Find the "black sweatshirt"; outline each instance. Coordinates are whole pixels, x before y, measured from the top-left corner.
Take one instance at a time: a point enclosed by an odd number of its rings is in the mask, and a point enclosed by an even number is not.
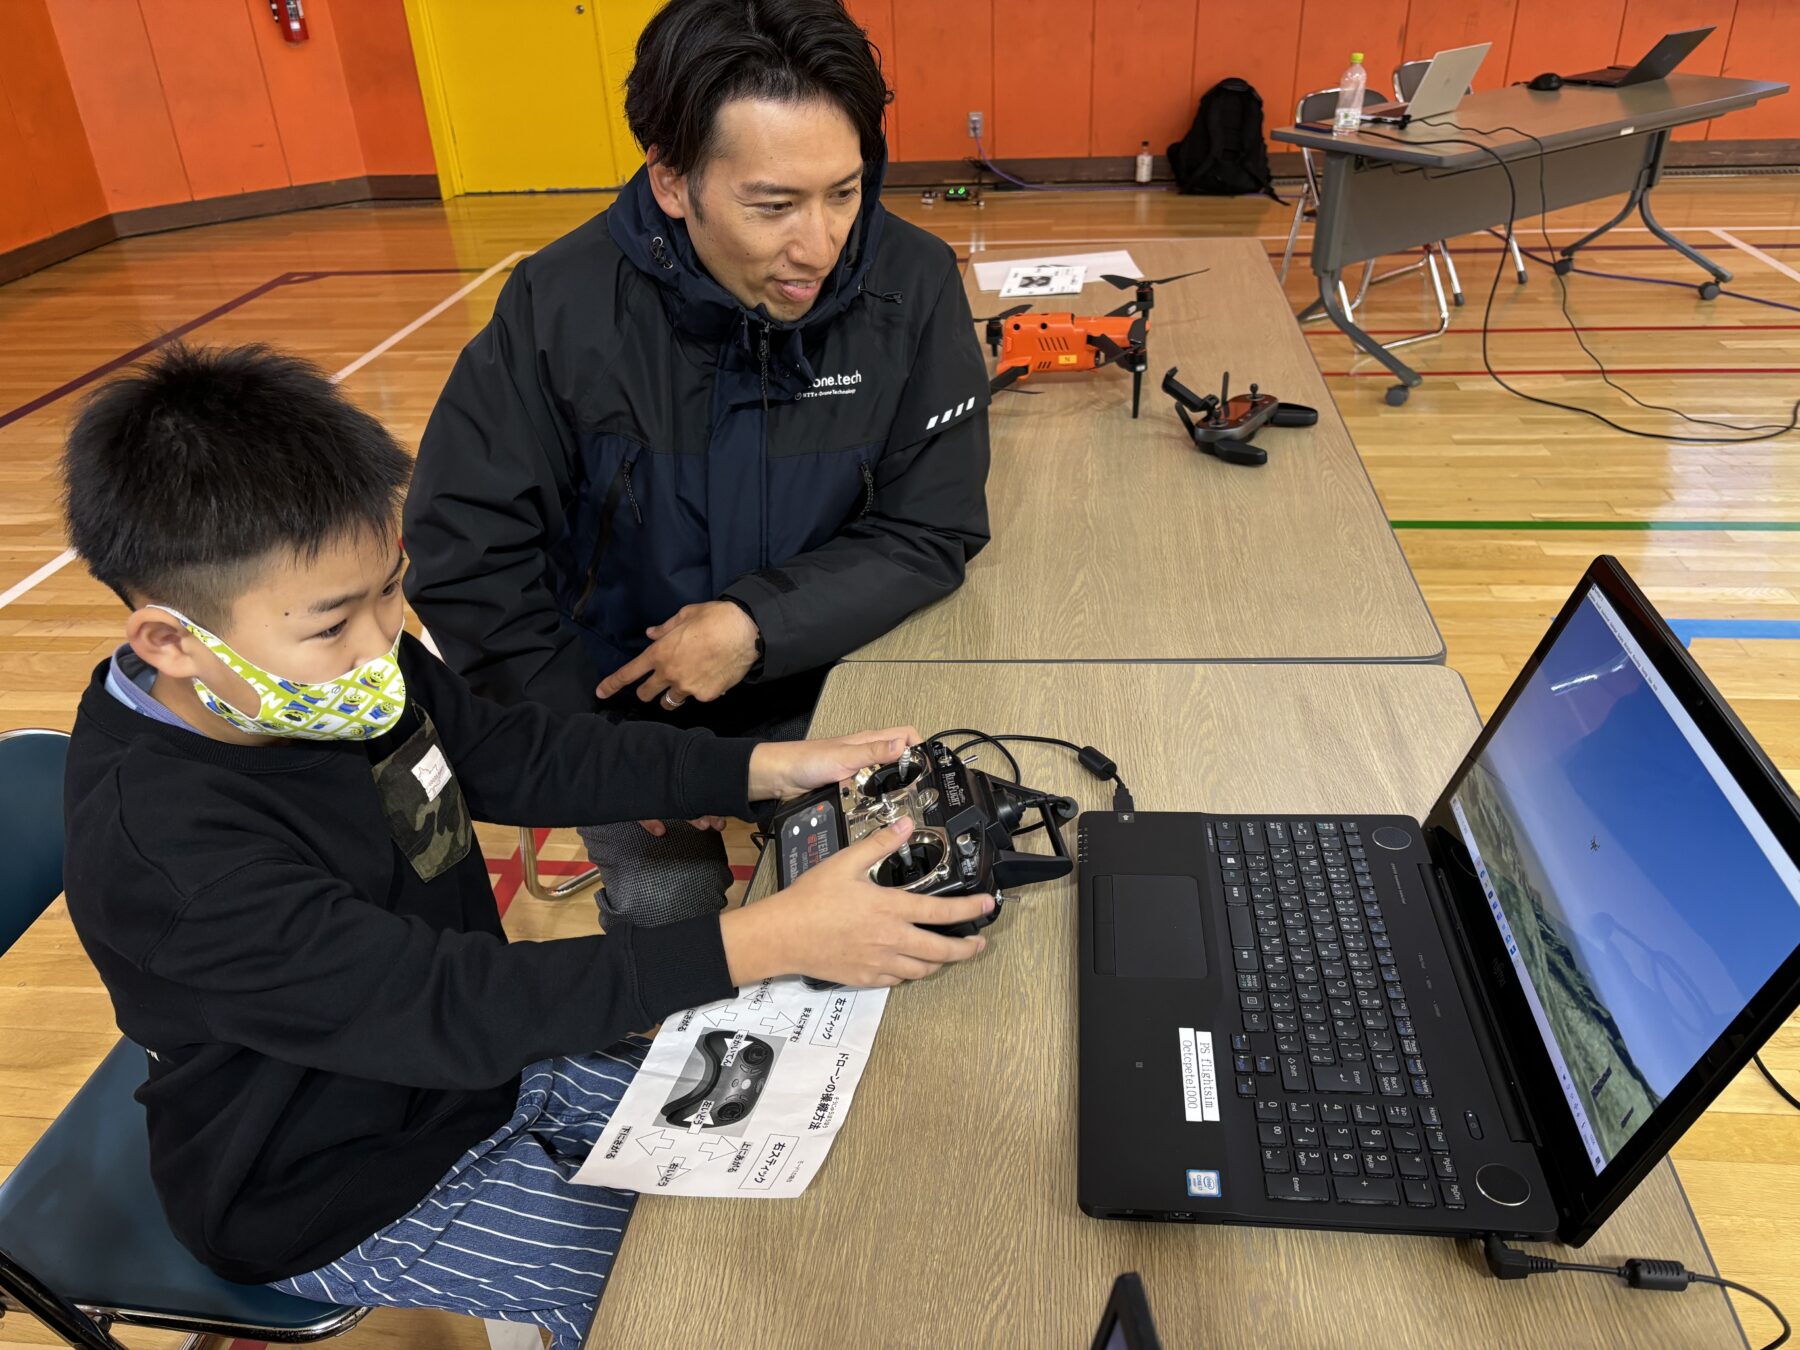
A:
[[[747,813],[749,741],[552,712],[534,703],[503,707],[480,699],[410,636],[399,649],[409,697],[404,723],[372,742],[235,746],[152,721],[111,696],[100,664],[81,702],[66,769],[67,899],[76,930],[108,989],[121,1031],[152,1054],[144,1088],[153,1177],[176,1236],[210,1269],[236,1282],[263,1283],[319,1268],[415,1207],[461,1154],[511,1117],[522,1067],[543,1057],[598,1049],[679,1009],[732,995],[717,917],[605,936],[507,944],[478,846],[425,882],[390,828],[372,768],[421,731],[428,715],[453,776],[430,808],[508,825],[559,826],[641,818]]]

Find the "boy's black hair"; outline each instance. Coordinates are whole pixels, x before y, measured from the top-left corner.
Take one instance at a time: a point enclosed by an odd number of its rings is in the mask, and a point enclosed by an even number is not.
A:
[[[881,157],[883,113],[892,95],[883,78],[878,54],[839,0],[670,0],[646,25],[637,43],[635,61],[626,83],[625,113],[632,133],[644,149],[656,148],[658,160],[679,174],[698,170],[714,151],[718,109],[732,98],[758,98],[789,102],[825,98],[838,105],[856,129],[865,163]]]
[[[412,461],[377,419],[355,406],[319,369],[304,360],[260,345],[210,349],[171,344],[89,397],[71,428],[62,461],[65,511],[72,545],[94,576],[131,604],[168,603],[209,629],[228,622],[233,603],[252,580],[258,563],[280,548],[306,559],[349,534],[392,532]]]

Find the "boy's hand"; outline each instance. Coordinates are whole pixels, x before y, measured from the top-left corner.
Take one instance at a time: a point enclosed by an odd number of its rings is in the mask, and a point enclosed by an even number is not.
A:
[[[829,740],[769,742],[757,746],[750,759],[749,799],[753,801],[788,797],[844,781],[862,769],[893,762],[909,746],[919,744],[922,737],[913,727],[899,727],[876,731],[865,731]]]
[[[986,949],[985,936],[954,938],[926,931],[917,925],[962,923],[993,911],[992,896],[931,897],[873,883],[868,870],[899,848],[911,832],[911,821],[903,820],[868,836],[804,873],[788,889],[720,916],[730,978],[739,988],[776,975],[798,974],[855,987],[889,987],[933,974],[944,965],[968,959]]]

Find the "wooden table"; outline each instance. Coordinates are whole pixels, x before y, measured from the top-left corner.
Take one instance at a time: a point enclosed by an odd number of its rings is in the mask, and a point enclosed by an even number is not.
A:
[[[1625,201],[1613,219],[1558,252],[1569,258],[1636,210],[1649,230],[1711,276],[1699,286],[1702,297],[1712,299],[1732,274],[1660,226],[1647,196],[1659,180],[1670,130],[1744,108],[1788,89],[1781,83],[1678,74],[1662,80],[1616,89],[1568,86],[1553,92],[1514,86],[1468,95],[1453,112],[1401,128],[1383,126],[1343,138],[1297,126],[1274,130],[1272,138],[1325,156],[1311,263],[1320,287],[1316,302],[1355,343],[1400,378],[1387,401],[1400,404],[1420,375],[1351,321],[1340,299],[1339,286],[1345,266],[1508,222],[1510,211],[1516,235],[1527,236],[1529,223],[1542,211],[1624,194]],[[1471,282],[1477,294],[1487,294],[1486,277]]]
[[[1024,386],[1039,396],[997,393],[990,413],[994,460],[988,488],[993,540],[971,563],[964,586],[853,654],[851,660],[1443,661],[1445,648],[1368,477],[1259,243],[1249,239],[1129,244],[1134,261],[1153,278],[1205,267],[1208,273],[1158,289],[1149,332],[1150,362],[1139,420],[1129,418],[1130,375],[1115,369],[1068,376],[1033,376]],[[1284,399],[1318,408],[1317,428],[1262,431],[1270,462],[1261,468],[1234,467],[1195,451],[1158,386],[1172,365],[1198,391],[1214,390],[1227,368],[1238,391],[1255,381]],[[1132,297],[1099,282],[1077,295],[1039,302],[1039,308],[1103,314]],[[1017,304],[977,290],[972,268],[965,284],[977,317]]]
[[[1072,880],[1020,893],[994,927],[984,956],[894,994],[846,1128],[812,1190],[792,1202],[643,1198],[635,1212],[589,1342],[596,1350],[674,1344],[768,1347],[1080,1347],[1087,1344],[1116,1273],[1139,1270],[1169,1350],[1244,1347],[1714,1347],[1745,1343],[1723,1292],[1698,1286],[1681,1295],[1642,1294],[1596,1276],[1556,1275],[1505,1285],[1487,1276],[1472,1242],[1263,1229],[1108,1222],[1085,1218],[1075,1205],[1075,888]],[[898,720],[1058,734],[1112,753],[1143,809],[1425,811],[1479,728],[1462,682],[1448,669],[1391,665],[938,665],[927,682],[906,664],[842,666],[829,677],[814,725],[822,735]],[[1672,1168],[1658,1168],[1576,1260],[1655,1255],[1714,1271]],[[1062,751],[1019,746],[1026,781],[1076,793],[1086,807],[1105,807],[1107,793]]]

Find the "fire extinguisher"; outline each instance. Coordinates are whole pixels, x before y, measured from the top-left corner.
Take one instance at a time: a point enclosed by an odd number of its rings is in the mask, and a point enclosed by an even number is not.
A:
[[[283,39],[290,44],[300,44],[308,40],[309,34],[301,0],[268,0],[271,14],[281,30]]]

